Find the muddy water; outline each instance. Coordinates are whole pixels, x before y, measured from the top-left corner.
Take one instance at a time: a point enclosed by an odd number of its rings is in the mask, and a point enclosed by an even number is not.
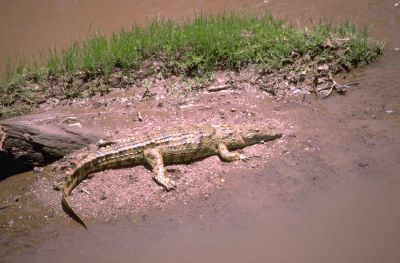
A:
[[[161,212],[154,211],[139,218],[127,216],[111,223],[92,223],[88,232],[70,225],[52,229],[50,237],[40,236],[50,230],[35,232],[41,242],[30,244],[29,249],[17,247],[16,254],[3,259],[7,262],[46,262],[51,260],[59,262],[83,261],[110,262],[184,262],[266,262],[397,262],[400,257],[400,174],[400,83],[400,53],[393,50],[400,45],[400,6],[395,8],[395,1],[336,1],[299,0],[295,1],[242,1],[232,2],[192,1],[169,1],[167,5],[160,1],[147,1],[140,4],[127,1],[104,1],[95,5],[70,1],[44,1],[33,6],[24,1],[4,1],[0,3],[2,13],[7,8],[11,43],[7,55],[34,52],[54,44],[63,45],[73,38],[85,35],[90,26],[111,30],[135,21],[142,22],[158,13],[179,18],[192,15],[193,10],[214,11],[225,8],[256,10],[267,8],[280,17],[288,17],[293,24],[309,16],[317,18],[323,13],[326,18],[336,20],[347,19],[370,29],[372,35],[387,42],[385,54],[377,63],[357,71],[346,78],[361,83],[343,96],[334,96],[326,100],[306,99],[306,104],[284,103],[276,105],[277,118],[293,124],[293,133],[297,137],[296,147],[289,145],[279,159],[271,162],[254,176],[247,176],[243,171],[227,180],[226,187],[206,200],[200,200],[183,207]],[[27,39],[18,41],[16,24],[24,22],[19,28],[44,27],[36,32],[20,33]],[[0,23],[1,31],[6,33],[4,23]],[[20,20],[10,15],[13,6],[14,12]],[[32,45],[25,45],[31,34]]]
[[[321,195],[315,195],[297,207],[285,208],[268,205],[269,201],[261,194],[253,199],[250,206],[238,200],[222,200],[233,197],[224,191],[212,199],[184,210],[174,209],[174,213],[161,216],[150,215],[140,222],[127,218],[120,219],[114,224],[97,224],[87,232],[75,229],[62,232],[62,236],[45,242],[38,251],[20,256],[16,262],[69,262],[73,261],[108,262],[265,262],[333,262],[398,262],[400,255],[398,249],[400,245],[399,230],[400,215],[398,204],[393,200],[399,200],[398,182],[389,181],[378,182],[364,178],[355,182],[337,186]],[[241,190],[235,198],[248,198],[248,194]],[[268,191],[266,187],[257,187],[253,186],[251,190]],[[250,190],[246,186],[243,190]]]

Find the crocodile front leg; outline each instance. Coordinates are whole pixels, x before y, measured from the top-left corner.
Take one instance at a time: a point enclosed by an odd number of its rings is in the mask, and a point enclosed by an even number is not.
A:
[[[165,170],[162,156],[157,149],[148,149],[143,152],[146,162],[151,166],[153,174],[153,179],[161,185],[168,191],[173,189],[176,187],[174,182],[169,178],[165,177]]]
[[[246,156],[242,154],[235,152],[231,152],[228,150],[226,145],[222,143],[220,143],[217,148],[218,152],[218,156],[219,156],[221,160],[225,161],[230,162],[237,160],[248,160],[249,157]]]

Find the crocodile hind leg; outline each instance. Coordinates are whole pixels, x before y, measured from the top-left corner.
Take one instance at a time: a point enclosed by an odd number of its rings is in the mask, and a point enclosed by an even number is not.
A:
[[[250,158],[246,156],[237,152],[231,152],[228,150],[226,145],[222,143],[220,143],[217,148],[218,152],[218,155],[222,161],[231,162],[237,160],[247,160]]]
[[[175,185],[173,181],[169,178],[165,177],[165,170],[163,162],[163,159],[160,153],[155,149],[144,150],[144,157],[147,163],[151,166],[153,173],[153,179],[161,185],[167,190],[171,190],[175,188]]]

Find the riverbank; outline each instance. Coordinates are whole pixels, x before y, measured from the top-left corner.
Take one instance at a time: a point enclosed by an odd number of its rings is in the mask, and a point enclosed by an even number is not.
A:
[[[311,28],[295,28],[267,14],[260,16],[243,16],[227,14],[218,16],[200,17],[185,23],[177,23],[164,20],[153,22],[144,27],[135,26],[131,29],[118,32],[109,37],[102,34],[98,34],[83,41],[73,43],[70,47],[60,51],[52,50],[50,56],[43,62],[22,63],[17,66],[9,66],[5,77],[0,86],[0,119],[23,114],[49,102],[70,101],[74,99],[91,97],[97,94],[103,95],[116,88],[129,88],[135,86],[147,85],[148,81],[143,81],[149,77],[165,78],[180,77],[191,83],[191,88],[203,87],[205,83],[212,81],[212,72],[220,70],[229,70],[238,71],[250,67],[256,68],[259,75],[266,75],[278,72],[292,76],[287,80],[297,85],[311,70],[328,71],[333,74],[374,61],[382,52],[383,44],[368,38],[366,32],[357,29],[349,23],[343,23],[338,25],[316,24]]]

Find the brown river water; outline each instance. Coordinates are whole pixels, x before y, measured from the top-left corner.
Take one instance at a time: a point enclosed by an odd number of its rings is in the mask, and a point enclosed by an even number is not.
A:
[[[3,69],[8,58],[45,54],[49,47],[63,47],[73,40],[84,37],[96,30],[107,32],[160,17],[187,19],[199,13],[215,13],[225,10],[238,10],[249,12],[271,11],[273,15],[287,19],[294,24],[305,24],[310,17],[315,21],[322,18],[335,21],[348,20],[368,29],[372,37],[386,42],[384,55],[375,63],[350,74],[347,79],[361,83],[342,96],[334,96],[325,100],[312,100],[308,106],[292,103],[279,105],[279,116],[296,126],[294,131],[300,143],[304,144],[304,151],[296,155],[284,154],[257,172],[261,176],[235,176],[225,187],[208,198],[191,202],[188,206],[174,207],[167,211],[147,213],[139,219],[133,216],[125,216],[109,223],[91,222],[89,231],[84,231],[72,224],[51,227],[45,231],[32,231],[31,243],[20,245],[18,240],[0,240],[2,244],[15,249],[14,253],[4,255],[0,251],[0,262],[189,262],[400,262],[400,50],[400,1],[374,0],[201,1],[130,1],[126,0],[106,1],[42,0],[36,1],[0,1],[0,64]],[[22,174],[0,182],[0,187],[18,185],[30,175]],[[273,186],[284,177],[286,189]],[[301,178],[312,178],[308,183]],[[309,148],[318,149],[309,152]]]

